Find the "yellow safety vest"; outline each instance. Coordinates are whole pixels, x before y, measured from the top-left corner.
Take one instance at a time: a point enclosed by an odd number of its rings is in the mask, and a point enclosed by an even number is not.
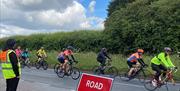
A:
[[[9,51],[1,52],[0,55],[2,70],[2,72],[5,79],[10,79],[16,77],[16,76],[13,70],[12,65],[10,61],[9,54],[13,52],[16,53],[12,50],[7,50]],[[21,76],[21,69],[19,61],[18,62],[19,73]]]

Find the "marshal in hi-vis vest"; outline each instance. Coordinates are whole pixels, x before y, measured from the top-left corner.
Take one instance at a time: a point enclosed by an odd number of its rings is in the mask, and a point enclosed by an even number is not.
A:
[[[2,72],[5,79],[10,79],[16,77],[16,76],[13,70],[12,65],[10,61],[9,54],[13,52],[16,53],[12,50],[6,50],[8,51],[4,51],[0,52],[0,59],[2,68]],[[19,74],[21,74],[21,69],[19,61],[18,60]]]

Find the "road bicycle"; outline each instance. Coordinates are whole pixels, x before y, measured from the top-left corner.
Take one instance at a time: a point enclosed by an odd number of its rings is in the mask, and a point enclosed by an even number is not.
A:
[[[153,75],[149,80],[148,78],[144,84],[144,87],[149,91],[154,91],[158,89],[161,90],[159,89],[163,88],[164,85],[164,89],[161,91],[168,91],[169,90],[167,85],[168,81],[172,80],[173,78],[173,73],[176,73],[177,71],[177,69],[175,68],[171,69],[169,69],[171,70],[167,72],[165,77],[162,79],[162,78],[163,72],[160,77],[162,80],[160,80],[162,81],[156,84],[157,85],[153,84],[154,79],[155,79]]]
[[[48,69],[48,64],[46,60],[45,61],[45,57],[42,57],[41,60],[38,61],[38,59],[35,63],[35,67],[38,69],[40,69],[41,66],[44,70],[46,70]]]
[[[119,72],[119,76],[122,81],[129,81],[136,78],[142,83],[146,81],[145,80],[148,76],[150,73],[149,69],[148,71],[147,68],[149,66],[145,65],[147,66],[142,66],[136,67],[138,66],[133,66],[135,70],[133,70],[131,76],[128,76],[128,73],[130,69],[129,67],[127,68],[120,69],[122,70]]]
[[[72,79],[77,80],[80,76],[81,75],[80,70],[76,67],[74,67],[74,63],[76,63],[76,62],[69,60],[68,65],[69,67],[67,72],[66,74],[65,69],[62,69],[64,68],[60,65],[57,65],[55,69],[56,71],[56,73],[59,78],[63,78],[65,76],[71,76]]]
[[[118,69],[115,67],[111,65],[111,62],[113,61],[107,60],[105,67],[104,65],[103,67],[100,63],[98,67],[97,65],[92,68],[92,71],[95,73],[93,74],[100,75],[106,75],[112,77],[110,78],[115,78],[118,74]]]

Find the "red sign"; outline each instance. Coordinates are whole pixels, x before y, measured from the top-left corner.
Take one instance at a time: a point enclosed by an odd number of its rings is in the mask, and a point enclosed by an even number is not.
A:
[[[81,79],[79,83],[79,85],[77,89],[77,91],[110,91],[112,86],[113,79],[111,78],[104,77],[92,75],[84,73],[83,72]]]

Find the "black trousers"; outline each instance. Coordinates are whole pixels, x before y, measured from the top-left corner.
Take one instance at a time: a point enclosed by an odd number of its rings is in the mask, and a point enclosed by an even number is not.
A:
[[[7,86],[6,91],[16,91],[17,89],[18,84],[19,82],[19,78],[14,78],[10,79],[6,79],[6,84]]]
[[[159,81],[159,77],[162,73],[162,71],[167,71],[167,70],[164,66],[160,65],[157,65],[152,63],[151,65],[152,69],[152,70],[156,71],[155,78],[158,82]],[[165,74],[167,73],[163,73],[163,76],[167,75]]]

